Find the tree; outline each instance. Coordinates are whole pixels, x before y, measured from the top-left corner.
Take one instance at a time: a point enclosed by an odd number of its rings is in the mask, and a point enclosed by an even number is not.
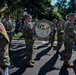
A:
[[[67,0],[58,0],[56,4],[54,5],[58,7],[58,11],[63,17],[64,19],[65,17],[68,9],[67,6],[68,8],[68,4]]]
[[[44,18],[52,20],[52,19],[56,17],[56,16],[53,12],[53,7],[50,2],[50,0],[5,0],[8,5],[8,6],[10,10],[11,17],[15,18],[19,18],[19,15],[22,16],[25,8],[27,8],[28,13],[32,15],[33,17],[34,19],[37,15],[39,19],[43,19]]]
[[[68,13],[71,12],[76,13],[76,0],[70,0],[68,8]]]

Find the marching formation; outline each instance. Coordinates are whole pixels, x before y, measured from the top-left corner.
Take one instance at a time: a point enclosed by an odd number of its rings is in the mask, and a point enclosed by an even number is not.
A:
[[[37,34],[41,35],[38,37],[43,38],[45,37],[46,38],[48,37],[46,36],[49,32],[49,38],[48,40],[52,47],[54,47],[53,45],[55,40],[55,36],[57,33],[57,43],[56,50],[56,54],[60,54],[60,49],[63,43],[64,45],[64,50],[65,48],[64,57],[64,62],[63,64],[67,67],[72,67],[72,69],[74,65],[70,63],[69,59],[70,60],[72,55],[72,51],[73,45],[76,41],[76,36],[75,27],[76,29],[75,24],[75,14],[73,13],[71,13],[67,15],[67,19],[65,22],[61,17],[59,20],[55,19],[53,19],[52,23],[51,21],[47,21],[50,23],[48,24],[44,21],[46,20],[40,21],[41,26],[39,25],[34,28],[35,23],[32,23],[32,16],[29,14],[25,15],[23,19],[22,28],[22,32],[25,40],[26,50],[27,51],[26,62],[27,66],[34,67],[34,65],[35,61],[32,59],[33,49],[34,39],[35,35],[39,35]],[[5,13],[5,14],[1,22],[0,23],[0,67],[5,71],[5,75],[6,75],[6,70],[7,72],[10,65],[10,61],[11,61],[9,54],[12,37],[15,29],[15,26],[11,20],[10,15],[9,13]],[[41,31],[41,33],[37,32],[40,31]],[[44,37],[39,37],[42,36]],[[1,15],[0,17],[1,19]],[[52,25],[49,25],[50,24]]]

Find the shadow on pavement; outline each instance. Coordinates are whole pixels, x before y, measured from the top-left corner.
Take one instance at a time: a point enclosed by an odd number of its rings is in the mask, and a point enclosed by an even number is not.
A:
[[[74,62],[73,61],[74,67],[73,69],[75,74],[76,75],[76,58]]]
[[[16,63],[15,67],[19,68],[17,71],[9,75],[22,75],[25,71],[27,67],[25,63],[26,60],[23,60],[21,61],[17,63]],[[16,67],[16,65],[17,65],[17,66]]]
[[[47,44],[44,44],[40,46],[39,46],[35,49],[39,49],[42,48],[47,47],[49,43],[45,43]]]
[[[25,59],[26,55],[25,48],[21,48],[23,49],[19,49],[15,51],[11,50],[10,49],[10,53],[8,54],[10,54],[11,64],[10,68],[12,68],[16,65],[17,67],[19,61],[20,62],[24,57]]]
[[[47,62],[46,62],[44,66],[43,65],[39,71],[38,75],[46,75],[47,73],[48,72],[54,70],[58,70],[58,68],[54,67],[55,64],[58,58],[58,55],[56,54]]]
[[[69,75],[68,71],[66,66],[62,66],[60,70],[59,75]]]
[[[37,61],[38,60],[41,60],[39,59],[50,51],[52,47],[48,47],[48,48],[44,50],[37,54],[35,59],[33,59]]]
[[[63,49],[60,53],[61,58],[60,59],[62,62],[64,59],[64,51]]]
[[[8,54],[10,54],[11,64],[10,69],[15,68],[13,67],[19,68],[17,71],[9,75],[22,75],[26,69],[27,68],[26,63],[26,58],[25,60],[26,55],[26,51],[25,48],[21,48],[22,47],[18,45],[18,49],[14,50],[13,49],[9,51],[11,52]],[[21,46],[23,47],[23,45]]]
[[[17,71],[9,75],[22,75],[26,69],[27,68],[26,63],[26,58],[25,60],[26,54],[24,51],[26,50],[24,48],[16,51],[11,51],[11,63],[12,61],[10,68],[15,68],[13,67],[19,68]]]
[[[25,46],[25,44],[17,43],[12,43],[11,48],[13,49],[17,49],[17,48]]]

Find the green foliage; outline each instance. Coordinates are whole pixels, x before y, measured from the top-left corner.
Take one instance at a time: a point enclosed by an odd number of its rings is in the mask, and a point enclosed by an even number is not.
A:
[[[70,0],[68,8],[68,13],[71,12],[76,13],[76,0]]]
[[[17,34],[19,35],[13,36],[13,39],[24,38],[22,33]]]
[[[56,4],[55,5],[57,8],[58,6],[58,13],[62,15],[63,17],[61,18],[65,18],[65,16],[67,12],[67,8],[68,4],[67,5],[67,0],[58,0]]]
[[[17,19],[18,18],[22,18],[23,16],[24,9],[27,8],[28,13],[32,15],[34,19],[35,17],[36,19],[36,16],[40,19],[44,18],[49,19],[51,20],[53,16],[52,15],[52,10],[53,6],[50,5],[50,0],[6,0],[3,2],[7,1],[5,2],[7,3],[10,10],[10,14],[12,18]]]
[[[52,20],[53,18],[57,18],[61,17],[65,18],[65,15],[69,13],[70,12],[76,12],[76,0],[71,0],[69,1],[71,2],[67,3],[68,0],[57,0],[57,3],[53,6],[51,5],[51,1],[53,0],[1,0],[0,5],[1,8],[3,6],[5,2],[7,3],[10,10],[11,17],[15,19],[20,18],[20,20],[23,16],[24,9],[27,8],[27,12],[33,16],[33,18],[36,18],[36,16],[40,19],[44,18],[47,19]],[[58,11],[56,12],[55,12],[52,10],[56,7],[58,7]]]

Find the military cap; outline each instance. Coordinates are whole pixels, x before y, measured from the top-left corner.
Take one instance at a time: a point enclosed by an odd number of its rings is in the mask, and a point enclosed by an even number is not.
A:
[[[70,13],[66,16],[68,17],[72,16],[75,17],[75,14],[74,13]]]
[[[75,17],[76,17],[76,15],[73,13],[68,13],[70,14],[66,15],[66,19],[67,19],[72,16]]]
[[[25,18],[31,18],[33,17],[29,14],[28,14],[23,17]]]

